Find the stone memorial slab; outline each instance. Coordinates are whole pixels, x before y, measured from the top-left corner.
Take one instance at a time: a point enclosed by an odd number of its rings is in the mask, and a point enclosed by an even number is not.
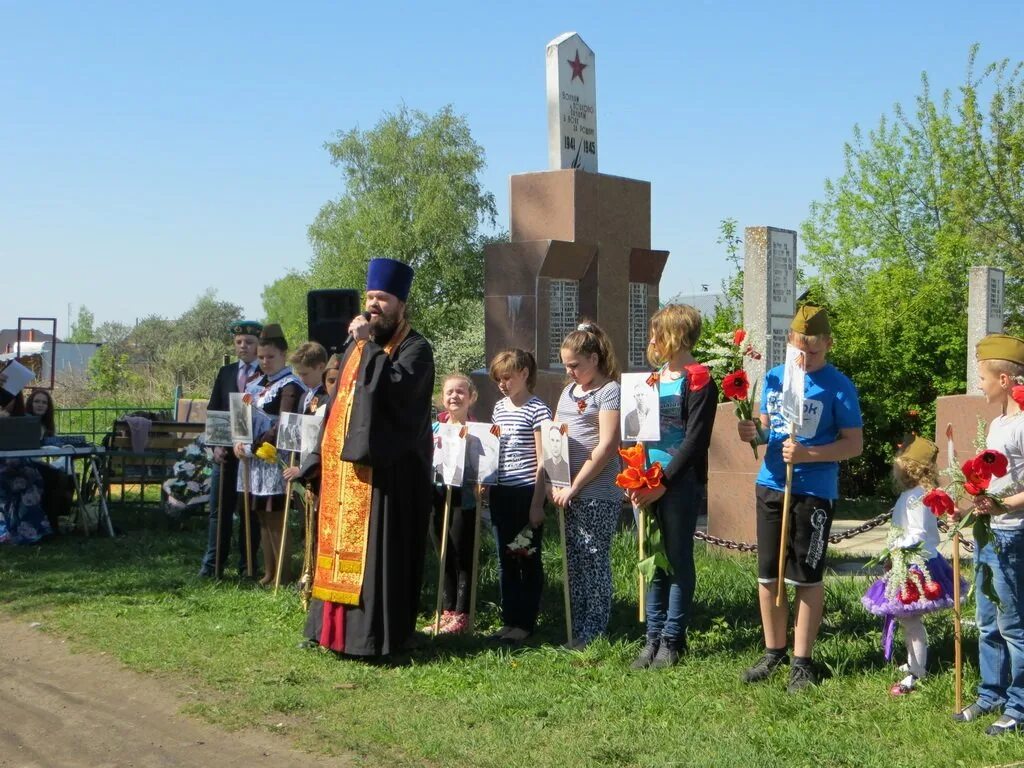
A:
[[[975,266],[970,268],[968,288],[968,318],[967,327],[968,333],[967,356],[966,391],[970,396],[979,394],[977,363],[975,359],[975,347],[980,340],[990,333],[1002,333],[1004,329],[1004,291],[1005,275],[1002,269],[983,266]]]
[[[598,166],[596,103],[595,54],[576,32],[568,32],[552,40],[547,46],[546,57],[549,169],[574,169],[597,173]]]

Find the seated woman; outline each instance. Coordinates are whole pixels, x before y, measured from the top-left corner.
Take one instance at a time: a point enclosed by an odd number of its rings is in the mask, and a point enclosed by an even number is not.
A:
[[[23,459],[0,459],[0,544],[33,544],[52,534],[53,529],[43,510],[43,479],[37,463]],[[4,408],[0,408],[0,417],[20,417],[25,415],[24,401],[20,393]]]
[[[74,469],[70,459],[64,462],[50,463],[43,461],[33,462],[43,478],[43,507],[47,518],[54,533],[59,532],[59,518],[70,514],[74,490],[74,484],[72,476]],[[43,389],[34,389],[26,400],[26,415],[39,417],[41,424],[41,436],[46,444],[59,444],[46,442],[46,438],[56,437],[54,402],[50,393]]]

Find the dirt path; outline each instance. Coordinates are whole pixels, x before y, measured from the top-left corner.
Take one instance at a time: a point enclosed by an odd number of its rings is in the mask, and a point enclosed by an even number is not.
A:
[[[288,768],[306,766],[337,768],[354,764],[350,761],[326,759],[292,750],[285,738],[259,732],[226,732],[178,713],[183,703],[181,683],[135,674],[104,654],[70,653],[64,641],[32,627],[26,622],[0,617],[0,765],[4,768],[163,768],[167,767],[224,768]]]

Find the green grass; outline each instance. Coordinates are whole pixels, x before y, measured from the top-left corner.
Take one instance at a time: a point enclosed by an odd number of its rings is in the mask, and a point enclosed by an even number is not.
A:
[[[5,549],[0,557],[0,609],[67,637],[76,648],[109,652],[134,669],[184,679],[195,693],[185,710],[228,728],[255,726],[287,734],[306,750],[351,752],[370,765],[541,766],[900,766],[1003,765],[1024,759],[1024,739],[985,737],[978,725],[956,726],[950,721],[952,640],[947,615],[929,619],[932,676],[920,692],[899,701],[886,693],[897,673],[881,659],[879,622],[859,608],[866,578],[832,576],[828,579],[825,619],[816,656],[825,678],[819,687],[796,696],[786,695],[784,674],[758,686],[741,686],[737,674],[760,654],[761,636],[755,607],[754,560],[698,551],[698,587],[690,653],[676,669],[632,674],[627,667],[640,646],[641,630],[635,619],[635,583],[628,565],[634,546],[628,534],[617,537],[614,550],[616,593],[610,640],[596,643],[580,655],[557,649],[563,638],[559,562],[551,535],[545,555],[548,582],[538,646],[510,652],[471,638],[442,639],[388,666],[341,660],[326,652],[297,650],[304,616],[293,591],[278,596],[229,581],[214,585],[194,577],[205,536],[200,526],[180,532],[162,526],[132,531],[132,515],[119,520],[129,533],[119,539],[67,537],[38,548]],[[485,628],[497,625],[495,575],[490,551],[483,570],[481,622]],[[433,602],[433,575],[427,573],[423,614]],[[976,640],[969,635],[964,656],[976,656]],[[973,667],[967,668],[967,691],[976,683]]]

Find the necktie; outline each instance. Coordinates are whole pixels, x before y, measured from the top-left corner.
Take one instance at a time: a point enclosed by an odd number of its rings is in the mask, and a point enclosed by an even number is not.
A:
[[[246,391],[246,387],[248,380],[248,364],[241,361],[239,365],[238,382],[238,391],[243,393]]]

